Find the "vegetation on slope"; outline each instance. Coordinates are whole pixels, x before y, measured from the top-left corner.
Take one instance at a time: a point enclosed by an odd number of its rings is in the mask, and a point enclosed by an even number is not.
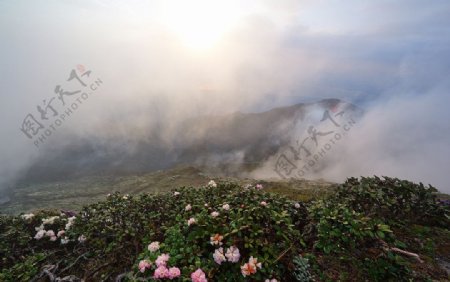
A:
[[[434,188],[397,179],[372,177],[358,179],[350,178],[324,199],[313,199],[303,202],[282,195],[293,196],[290,189],[275,189],[277,193],[268,192],[262,185],[241,186],[232,182],[209,183],[201,188],[181,187],[165,194],[132,196],[116,193],[108,196],[106,200],[86,206],[78,214],[48,210],[17,216],[0,216],[0,281],[81,281],[148,281],[155,280],[192,281],[325,281],[333,280],[372,281],[447,280],[449,275],[437,265],[437,257],[448,261],[450,252],[449,209],[448,202],[440,202],[436,197]]]

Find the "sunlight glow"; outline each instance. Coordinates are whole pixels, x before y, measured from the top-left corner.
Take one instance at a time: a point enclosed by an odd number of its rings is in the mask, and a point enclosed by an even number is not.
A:
[[[187,1],[177,1],[169,0],[164,3],[163,24],[167,26],[181,41],[187,47],[194,49],[205,49],[210,48],[216,44],[228,31],[230,31],[237,22],[242,13],[240,11],[234,1],[195,0]]]

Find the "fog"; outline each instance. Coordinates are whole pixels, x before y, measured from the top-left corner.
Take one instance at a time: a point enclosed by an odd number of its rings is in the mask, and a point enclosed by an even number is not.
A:
[[[446,0],[429,2],[425,1],[275,1],[194,1],[0,1],[0,81],[2,86],[0,120],[2,135],[0,143],[0,190],[5,191],[38,159],[52,158],[52,151],[75,140],[86,139],[113,143],[120,152],[137,150],[140,140],[157,140],[171,150],[186,141],[177,139],[184,121],[195,117],[224,115],[237,112],[260,112],[297,103],[316,101],[326,98],[337,98],[354,104],[365,110],[365,115],[325,160],[328,165],[319,171],[305,176],[340,181],[350,176],[388,175],[432,184],[442,191],[450,192],[450,175],[446,173],[450,164],[450,115],[446,108],[450,101],[450,4]],[[92,83],[98,78],[102,82],[76,110],[39,147],[20,130],[27,113],[39,117],[37,106],[54,97],[56,84],[73,92],[76,81],[67,81],[72,70],[91,70],[89,77],[82,77]],[[276,176],[267,163],[256,175],[260,177]],[[59,115],[67,108],[56,98],[53,103]],[[241,159],[239,154],[224,155],[227,160]],[[75,97],[65,96],[70,106]]]

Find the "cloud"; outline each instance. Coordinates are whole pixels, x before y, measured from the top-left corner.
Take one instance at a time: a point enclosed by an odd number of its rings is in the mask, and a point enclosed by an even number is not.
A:
[[[263,111],[273,107],[330,97],[351,101],[365,108],[368,113],[366,118],[349,138],[338,159],[350,169],[338,168],[326,171],[325,178],[340,179],[357,174],[383,174],[392,173],[442,186],[450,181],[443,170],[450,155],[445,147],[450,141],[444,122],[449,117],[444,105],[448,101],[450,54],[450,21],[447,17],[450,7],[447,1],[436,1],[431,5],[421,1],[268,1],[229,1],[239,15],[211,49],[190,50],[164,21],[163,13],[166,3],[177,6],[177,1],[132,1],[125,3],[117,1],[91,1],[72,3],[62,1],[0,2],[0,33],[4,39],[0,48],[1,68],[0,124],[3,131],[0,149],[0,176],[5,187],[38,157],[51,152],[53,146],[71,141],[66,138],[94,138],[100,142],[114,138],[132,150],[134,144],[143,138],[150,140],[157,131],[158,138],[172,144],[178,125],[185,119],[203,115]],[[104,82],[98,93],[90,98],[57,132],[44,150],[37,149],[18,129],[26,113],[36,112],[36,106],[52,96],[55,85],[65,82],[71,69],[82,63]]]

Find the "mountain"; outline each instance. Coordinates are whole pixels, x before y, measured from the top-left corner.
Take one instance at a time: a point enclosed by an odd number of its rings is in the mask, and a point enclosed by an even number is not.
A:
[[[71,136],[63,142],[55,143],[43,148],[39,157],[28,168],[20,182],[35,182],[76,178],[89,175],[131,174],[169,168],[178,164],[190,164],[226,167],[225,171],[232,174],[241,171],[243,167],[250,170],[257,168],[287,149],[291,151],[297,137],[307,132],[311,133],[310,128],[324,123],[326,113],[346,115],[356,119],[362,115],[362,110],[352,104],[336,99],[326,99],[315,103],[302,103],[286,107],[274,108],[268,111],[256,113],[236,113],[219,116],[202,116],[186,120],[170,129],[169,135],[167,128],[153,128],[139,138],[123,138],[117,139],[100,136]],[[114,123],[107,126],[114,129]],[[324,131],[331,132],[323,129],[319,134]]]

